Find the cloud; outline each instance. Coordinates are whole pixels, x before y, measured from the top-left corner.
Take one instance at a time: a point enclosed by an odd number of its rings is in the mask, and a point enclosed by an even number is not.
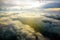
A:
[[[60,8],[46,8],[48,9],[44,9],[44,11],[60,11]]]
[[[59,40],[60,39],[59,36],[60,38],[60,31],[59,33],[60,29],[60,8],[56,8],[52,7],[53,8],[47,8],[43,10],[46,10],[42,13],[46,14],[43,16],[46,18],[41,21],[46,24],[44,25],[43,29],[42,34],[46,36],[47,38],[48,36],[51,40]],[[51,5],[52,5],[52,4],[51,3]],[[56,5],[55,4],[55,6],[56,6]],[[56,37],[57,37],[57,38],[56,39]],[[59,38],[59,39],[58,39],[58,38]]]
[[[42,1],[60,1],[60,0],[39,0]]]
[[[9,11],[9,8],[13,10],[16,9],[20,10],[23,9],[21,10],[28,9],[32,9],[30,10],[35,9],[33,10],[38,9],[40,8],[40,10],[42,6],[46,4],[57,2],[60,2],[58,1],[49,1],[45,0],[47,1],[41,0],[0,0],[0,5],[1,11],[3,7],[4,9],[2,10],[4,10],[8,9]]]
[[[14,13],[2,13],[0,14],[1,18],[0,18],[0,32],[1,34],[0,34],[0,37],[1,39],[8,40],[9,39],[10,40],[11,39],[11,40],[22,40],[25,39],[25,40],[35,40],[36,39],[42,40],[42,39],[45,40],[44,36],[42,34],[38,32],[38,33],[34,30],[34,28],[32,28],[32,27],[26,24],[23,24],[21,21],[19,21],[20,19],[17,18],[17,16],[14,15],[18,15]],[[10,17],[10,16],[13,16],[13,17]],[[14,18],[16,18],[16,20]],[[24,19],[23,20],[24,21]],[[19,14],[19,13],[18,13]],[[2,16],[3,15],[3,16]],[[20,18],[20,17],[19,17]],[[21,18],[22,19],[22,18]],[[14,20],[13,20],[14,19]],[[31,20],[30,21],[31,21]],[[2,37],[2,38],[1,37]],[[37,38],[36,38],[37,37]]]
[[[48,3],[42,6],[42,8],[54,8],[55,9],[56,8],[60,8],[60,3],[59,3],[51,2],[53,3]],[[53,10],[54,9],[52,9],[52,10]]]
[[[40,5],[39,1],[33,0],[8,0],[2,1],[0,0],[1,2],[0,1],[0,6],[19,6],[21,8],[26,9],[33,8],[41,6]]]

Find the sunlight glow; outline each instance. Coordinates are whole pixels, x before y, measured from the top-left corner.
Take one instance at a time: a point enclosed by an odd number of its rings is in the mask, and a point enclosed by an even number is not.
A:
[[[41,7],[43,4],[45,4],[45,1],[44,3],[42,2],[41,2],[37,0],[7,0],[3,1],[3,3],[5,5],[2,5],[8,7],[6,8],[11,7],[11,8],[14,7],[19,6],[16,8],[20,8],[19,7],[23,9],[28,9]],[[9,5],[14,5],[12,6],[7,6]]]
[[[36,13],[38,14],[34,13],[23,13],[18,16],[22,17],[31,18],[39,18],[40,16],[40,14]]]
[[[46,11],[60,11],[60,8],[46,8],[48,9],[43,9]]]

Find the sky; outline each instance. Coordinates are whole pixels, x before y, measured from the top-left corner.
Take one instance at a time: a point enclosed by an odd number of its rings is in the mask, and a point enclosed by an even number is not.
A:
[[[24,9],[22,10],[27,9],[36,9],[40,8],[44,5],[46,4],[53,3],[60,3],[59,1],[60,1],[60,0],[4,0],[0,0],[0,10],[3,9],[4,10],[5,9],[9,10],[7,9],[13,9],[11,8],[16,9],[21,9],[19,10]],[[47,5],[47,6],[48,6],[49,5]]]

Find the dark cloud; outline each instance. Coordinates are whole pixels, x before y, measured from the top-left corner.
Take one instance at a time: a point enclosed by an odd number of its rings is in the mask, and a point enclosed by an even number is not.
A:
[[[43,35],[51,39],[52,40],[60,40],[60,23],[59,22],[55,22],[55,18],[52,22],[52,20],[46,20],[48,19],[42,21],[46,24],[45,25],[42,32]],[[53,21],[54,21],[54,22],[53,23]]]
[[[45,24],[43,28],[42,34],[46,36],[47,37],[48,37],[52,40],[60,40],[60,11],[47,11],[45,17],[47,18],[41,21],[45,23]],[[45,12],[44,11],[44,13],[45,13]]]
[[[60,3],[47,3],[49,4],[45,4],[42,8],[60,8]]]
[[[60,20],[60,11],[48,11],[47,14],[49,13],[49,15],[45,15],[45,17],[52,18],[58,20]]]
[[[60,0],[39,0],[42,1],[60,1]]]

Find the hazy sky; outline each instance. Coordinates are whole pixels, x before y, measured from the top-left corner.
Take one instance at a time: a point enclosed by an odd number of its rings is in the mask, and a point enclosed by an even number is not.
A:
[[[4,6],[2,7],[7,6],[18,6],[22,8],[30,8],[41,7],[43,4],[50,3],[50,1],[46,2],[46,0],[0,0],[0,6]]]
[[[56,3],[57,1],[57,4],[60,0],[0,0],[0,8],[4,8],[4,7],[12,9],[12,8],[16,9],[14,8],[21,9],[21,8],[24,9],[34,9],[42,7],[44,4],[53,3],[53,2]]]

